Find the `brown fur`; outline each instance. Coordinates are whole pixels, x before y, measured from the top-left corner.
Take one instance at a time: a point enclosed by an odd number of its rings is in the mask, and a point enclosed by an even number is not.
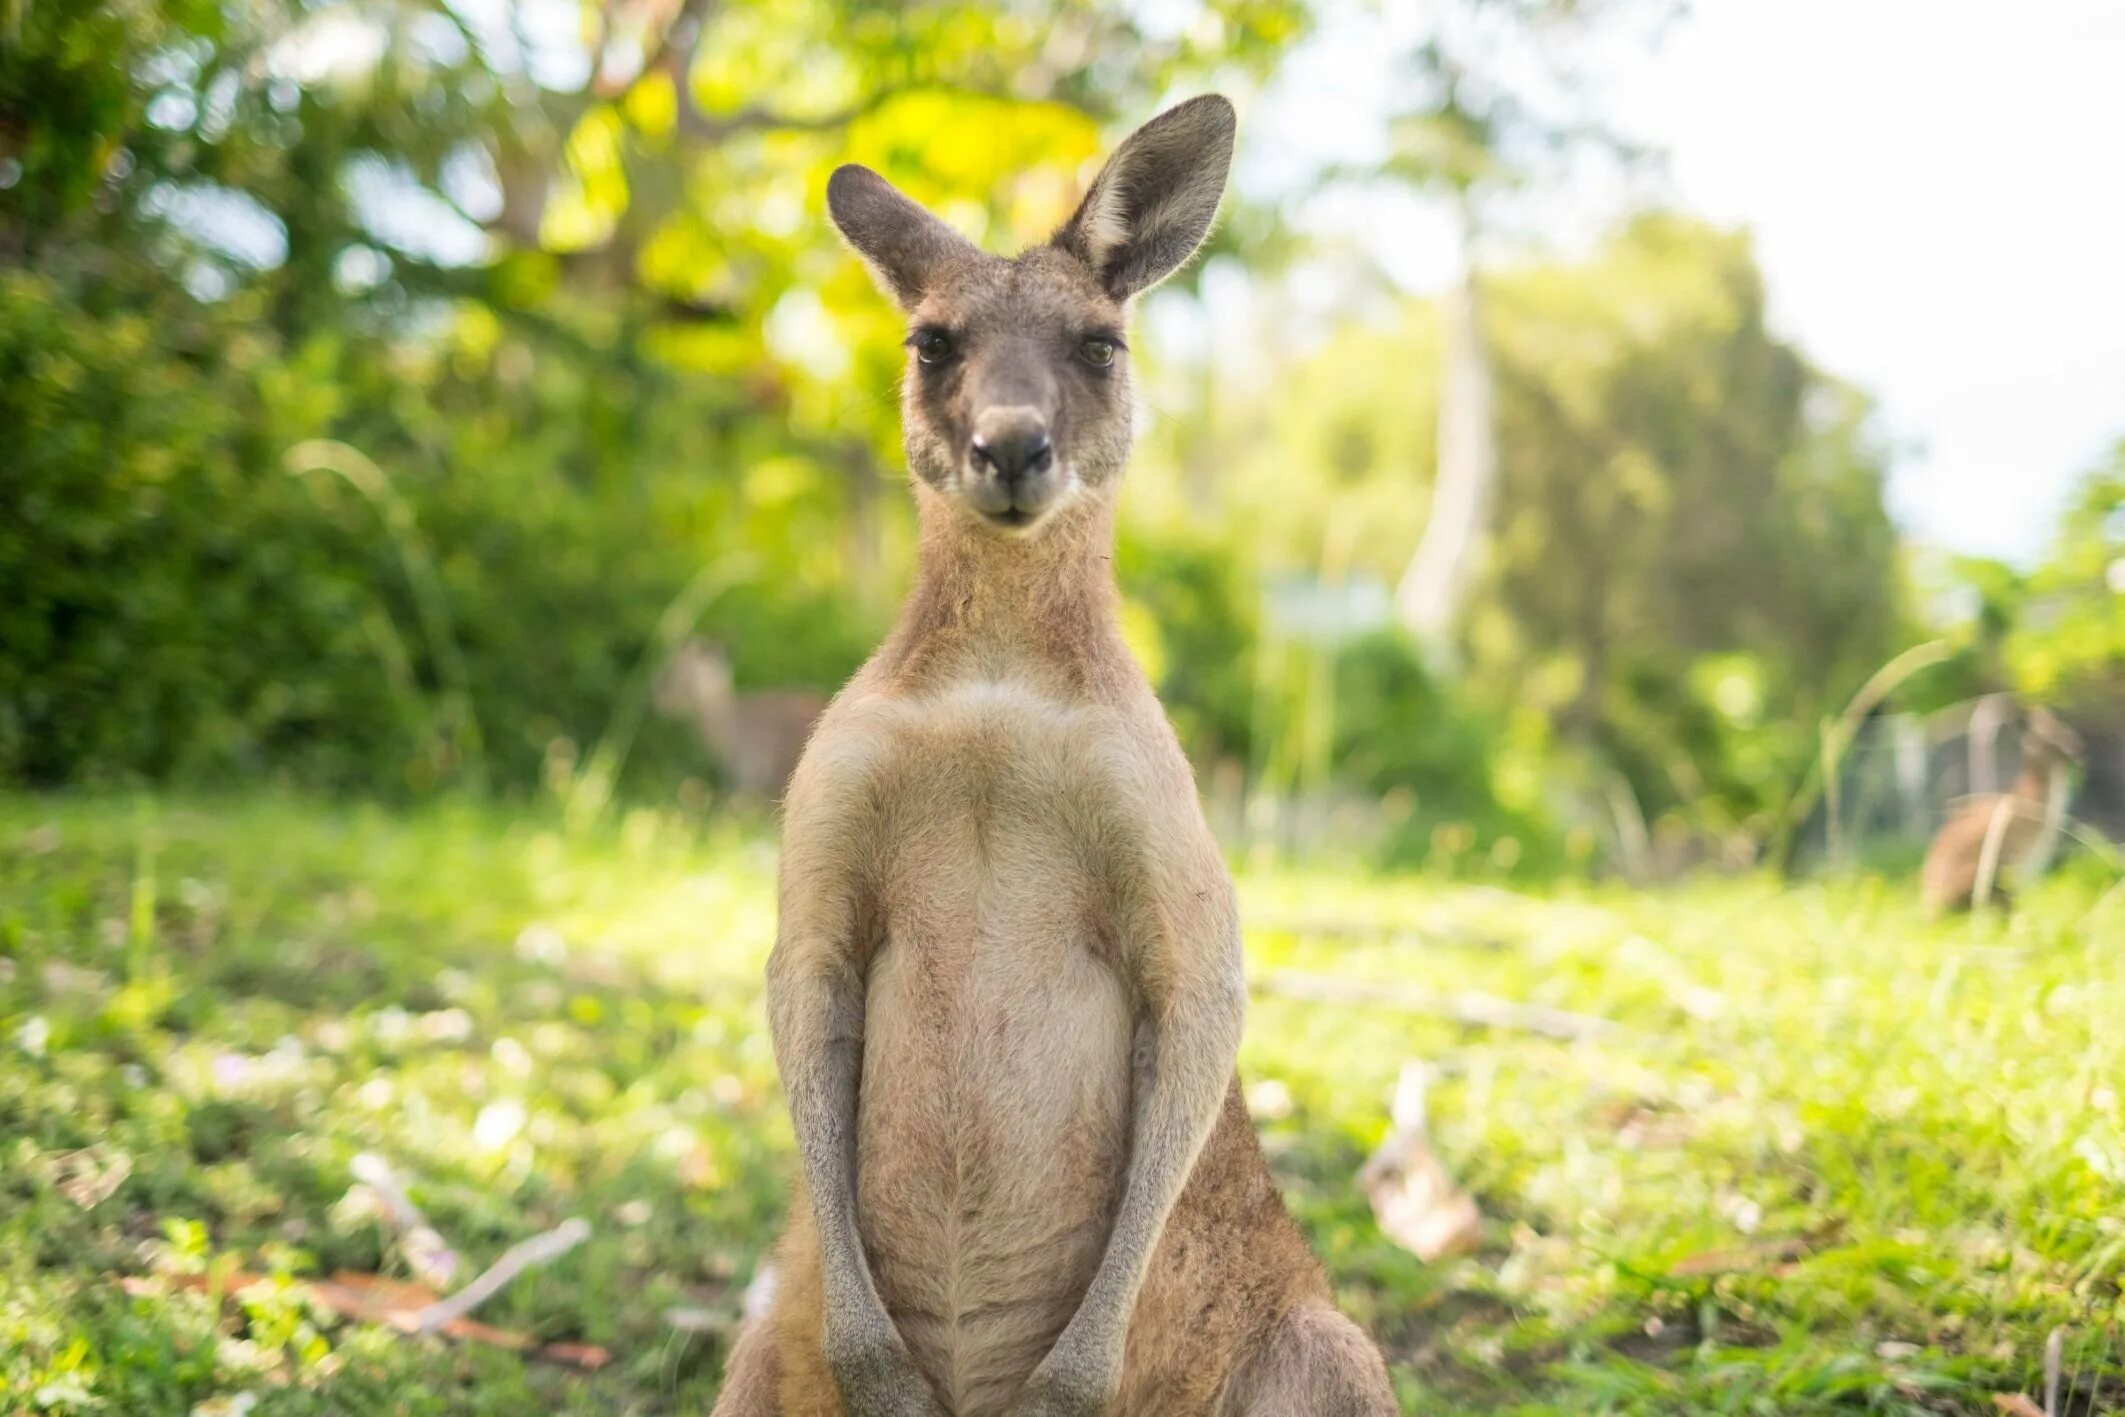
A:
[[[1233,1070],[1244,1001],[1234,892],[1171,727],[1118,634],[1110,566],[1116,488],[1129,441],[1125,361],[1095,368],[1085,342],[1119,332],[1127,298],[1186,258],[1208,225],[1231,146],[1230,106],[1202,99],[1166,114],[1124,145],[1058,242],[1011,261],[981,255],[870,174],[837,174],[830,199],[844,231],[923,330],[949,333],[949,359],[911,358],[903,411],[922,529],[921,578],[891,635],[824,715],[790,786],[783,845],[780,936],[769,966],[769,1016],[802,1161],[772,1312],[732,1352],[721,1417],[908,1417],[1088,1414],[1377,1417],[1395,1410],[1379,1354],[1331,1305],[1326,1280],[1280,1201],[1241,1103]],[[980,455],[979,431],[997,407],[1053,439],[1053,460],[1011,486]]]
[[[2022,741],[2022,768],[2016,784],[2005,794],[1985,794],[1969,800],[1956,809],[1931,841],[1921,872],[1921,894],[1927,914],[1937,916],[1972,907],[1987,839],[2001,817],[1995,869],[2001,876],[2027,856],[2042,835],[2053,777],[2081,755],[2077,735],[2047,712],[2033,711]],[[1996,878],[1992,893],[2003,902],[2007,896]]]

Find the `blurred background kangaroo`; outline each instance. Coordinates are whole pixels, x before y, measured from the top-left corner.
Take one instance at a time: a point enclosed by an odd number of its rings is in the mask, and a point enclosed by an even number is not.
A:
[[[2019,775],[2008,792],[1979,794],[1965,801],[1949,816],[1930,844],[1922,871],[1922,894],[1928,913],[1936,916],[1996,898],[2004,900],[2000,879],[2011,868],[2019,883],[2043,869],[2063,829],[2074,767],[2086,758],[2081,736],[2050,712],[2038,706],[2023,715]]]
[[[826,695],[796,687],[743,692],[736,688],[729,660],[720,645],[692,639],[681,646],[666,666],[656,686],[655,705],[666,716],[689,719],[720,768],[727,786],[742,795],[779,800],[801,755],[808,736],[827,703]]]

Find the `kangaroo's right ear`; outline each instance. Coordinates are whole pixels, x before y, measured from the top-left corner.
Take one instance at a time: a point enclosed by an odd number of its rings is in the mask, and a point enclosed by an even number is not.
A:
[[[852,164],[837,168],[827,186],[828,208],[843,238],[868,265],[881,288],[904,309],[913,310],[944,267],[980,254],[968,241],[869,168]]]

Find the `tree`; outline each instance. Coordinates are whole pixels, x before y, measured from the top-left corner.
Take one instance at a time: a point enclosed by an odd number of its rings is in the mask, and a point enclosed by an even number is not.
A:
[[[1477,278],[1488,202],[1503,192],[1528,183],[1565,159],[1590,149],[1625,150],[1593,113],[1585,51],[1593,40],[1649,10],[1643,4],[1582,3],[1578,0],[1465,0],[1431,8],[1429,30],[1406,64],[1414,101],[1391,121],[1392,148],[1380,174],[1443,199],[1456,233],[1457,271],[1438,308],[1443,346],[1431,505],[1423,533],[1396,587],[1399,618],[1437,661],[1446,656],[1478,577],[1493,519],[1497,476],[1491,362]]]

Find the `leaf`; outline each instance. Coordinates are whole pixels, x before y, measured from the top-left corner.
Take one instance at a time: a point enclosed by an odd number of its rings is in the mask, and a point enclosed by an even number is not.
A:
[[[1360,1171],[1359,1181],[1369,1198],[1381,1232],[1426,1262],[1475,1248],[1480,1238],[1482,1219],[1474,1200],[1458,1187],[1429,1144],[1424,1107],[1427,1073],[1422,1063],[1405,1063],[1393,1104],[1394,1128]]]

